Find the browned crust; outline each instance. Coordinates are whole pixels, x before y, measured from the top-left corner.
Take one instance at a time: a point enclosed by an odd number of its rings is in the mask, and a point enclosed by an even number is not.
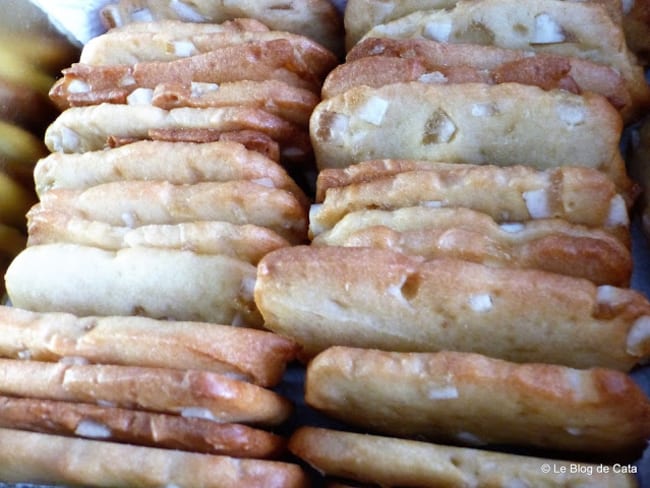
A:
[[[603,369],[578,370],[547,364],[516,364],[479,355],[453,352],[427,353],[398,353],[340,347],[333,347],[315,358],[308,367],[306,379],[306,400],[308,404],[337,418],[380,432],[401,436],[418,436],[463,442],[463,437],[475,436],[477,442],[534,446],[585,452],[613,452],[643,446],[650,433],[650,403],[641,389],[624,373]]]
[[[267,328],[296,340],[303,348],[303,357],[309,358],[330,346],[339,345],[397,351],[430,351],[453,350],[474,352],[518,362],[546,362],[581,368],[600,366],[627,371],[650,354],[650,340],[643,331],[647,328],[650,305],[643,295],[627,288],[599,287],[586,280],[531,269],[499,268],[454,259],[437,259],[429,261],[382,249],[362,248],[297,246],[272,252],[258,264],[255,299]]]
[[[0,396],[0,427],[60,435],[93,438],[100,440],[212,454],[251,458],[276,458],[283,452],[285,443],[281,437],[268,432],[240,424],[218,423],[210,420],[100,406],[84,403],[75,403]]]
[[[506,486],[512,483],[525,483],[534,486],[592,483],[611,488],[624,487],[632,488],[638,486],[634,476],[614,472],[611,466],[606,474],[596,465],[493,452],[468,448],[446,446],[416,441],[311,427],[301,427],[290,438],[290,449],[298,456],[326,475],[352,479],[359,482],[375,483],[382,486],[470,486],[477,483],[481,486]],[[542,468],[546,464],[556,467],[556,471],[545,474]],[[332,483],[329,488],[341,488],[355,485]]]
[[[220,374],[204,371],[110,365],[77,365],[6,359],[0,359],[0,392],[5,395],[12,396],[86,403],[106,403],[122,408],[152,411],[162,413],[180,414],[187,408],[196,408],[220,422],[248,423],[266,425],[276,425],[286,420],[293,409],[289,401],[270,390]]]
[[[78,317],[68,313],[39,313],[12,307],[0,307],[0,322],[3,332],[0,338],[0,356],[15,359],[26,357],[41,361],[58,361],[64,358],[81,358],[91,363],[201,370],[233,375],[266,387],[275,386],[280,382],[287,363],[295,358],[298,348],[292,341],[266,331],[200,322],[186,322],[150,319],[145,317]]]
[[[244,486],[255,488],[300,488],[308,486],[308,479],[300,467],[294,464],[256,459],[244,459],[106,442],[27,432],[10,429],[0,429],[0,467],[3,473],[3,479],[8,482],[70,485],[75,484],[89,486],[98,484],[123,488],[138,486],[149,488],[174,485],[179,486],[203,486],[207,488],[233,488]]]

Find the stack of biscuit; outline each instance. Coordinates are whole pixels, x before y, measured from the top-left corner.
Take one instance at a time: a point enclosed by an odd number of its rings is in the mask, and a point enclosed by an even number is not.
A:
[[[596,482],[598,486],[635,486],[633,475],[610,471],[592,479],[597,465],[586,465],[572,471],[540,469],[586,456],[598,462],[637,456],[650,436],[650,401],[627,373],[650,357],[650,301],[630,287],[631,263],[629,212],[639,193],[639,185],[629,177],[620,150],[623,128],[647,112],[650,92],[640,61],[627,45],[620,6],[598,2],[484,0],[440,5],[436,2],[349,1],[345,15],[349,51],[345,62],[329,75],[309,126],[318,169],[316,204],[310,209],[310,246],[287,247],[266,255],[259,264],[254,297],[267,327],[300,343],[307,366],[305,394],[307,404],[371,436],[305,427],[293,436],[289,448],[325,475],[390,486],[455,485],[533,486]],[[485,451],[515,448],[555,459],[510,457]],[[375,14],[386,20],[367,24]]]
[[[147,12],[158,21],[125,15],[130,8],[144,13],[136,1],[108,7],[103,14],[123,24],[85,44],[78,62],[67,68],[48,93],[62,113],[46,130],[43,141],[51,153],[39,160],[33,172],[38,202],[28,210],[28,247],[13,260],[4,278],[13,307],[0,309],[0,396],[0,470],[2,480],[109,486],[226,486],[299,487],[308,483],[301,467],[276,459],[285,454],[285,440],[275,432],[292,414],[291,403],[273,390],[299,349],[295,342],[260,328],[264,325],[253,299],[257,263],[269,251],[307,242],[309,198],[291,175],[308,171],[313,158],[307,122],[320,97],[321,82],[337,62],[337,56],[298,28],[278,30],[265,21],[274,16],[289,22],[328,18],[332,10],[311,11],[319,2],[293,2],[296,11],[252,4],[199,20],[183,2],[172,2],[183,20],[158,15],[169,2],[148,2]],[[338,13],[324,32],[343,26]]]
[[[334,54],[304,35],[272,30],[256,19],[237,19],[218,24],[165,21],[128,24],[91,40],[81,51],[80,62],[65,70],[49,94],[63,112],[47,129],[44,142],[53,154],[40,160],[33,173],[40,202],[28,211],[29,247],[14,260],[6,276],[7,289],[13,305],[37,311],[64,311],[82,315],[134,315],[260,327],[262,322],[252,297],[257,260],[270,250],[307,241],[307,197],[288,172],[310,164],[311,152],[308,130],[309,115],[318,101],[323,78],[337,62]],[[41,277],[35,282],[30,278],[36,269]]]

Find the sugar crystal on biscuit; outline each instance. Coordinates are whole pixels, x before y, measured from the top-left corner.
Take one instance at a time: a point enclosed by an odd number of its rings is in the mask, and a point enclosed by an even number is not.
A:
[[[442,42],[448,42],[452,31],[452,25],[451,21],[447,20],[445,21],[432,21],[427,23],[423,29],[423,33],[424,37],[428,38],[435,41]]]
[[[565,41],[566,37],[561,26],[547,13],[541,13],[535,16],[534,32],[533,34],[532,43],[537,44],[548,44],[561,42]]]
[[[83,437],[99,439],[104,438],[109,438],[112,434],[111,429],[104,424],[91,420],[84,419],[79,422],[75,430],[75,435]]]

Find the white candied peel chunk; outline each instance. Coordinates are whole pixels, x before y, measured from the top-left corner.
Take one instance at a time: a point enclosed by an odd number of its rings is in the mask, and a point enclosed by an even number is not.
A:
[[[178,15],[179,19],[188,22],[204,22],[208,19],[201,14],[189,5],[181,0],[171,0],[170,6],[175,12]]]
[[[532,38],[532,43],[537,44],[546,44],[564,42],[566,37],[560,24],[547,13],[541,13],[535,16],[534,30]]]
[[[153,90],[149,88],[143,88],[141,87],[136,89],[127,96],[126,100],[128,105],[134,106],[141,105],[151,105],[153,98]]]
[[[98,439],[105,439],[111,437],[112,433],[110,429],[105,425],[101,423],[91,420],[81,420],[77,425],[75,430],[75,434],[81,437],[91,438]]]
[[[610,202],[610,211],[608,215],[606,225],[611,227],[620,226],[625,226],[629,225],[629,217],[625,201],[621,195],[615,195]]]
[[[191,41],[187,40],[179,40],[172,43],[173,54],[179,57],[188,57],[193,55],[197,53],[196,46]]]
[[[436,386],[430,389],[429,390],[429,398],[434,400],[449,399],[454,399],[459,397],[459,393],[455,385],[447,385],[445,386]]]
[[[626,347],[626,351],[630,354],[637,356],[643,356],[645,352],[650,348],[650,323],[650,316],[640,316],[634,323],[628,333]]]
[[[219,89],[219,84],[215,83],[205,82],[198,82],[192,81],[190,87],[191,85],[191,97],[200,97],[208,93],[218,91]]]
[[[584,123],[586,118],[585,108],[582,104],[576,103],[570,103],[564,102],[558,105],[555,111],[562,122],[571,127],[580,125]]]
[[[551,217],[551,213],[547,191],[544,189],[538,189],[525,192],[522,195],[525,201],[527,209],[531,217],[537,219]]]
[[[439,71],[432,71],[434,72],[423,73],[418,79],[419,82],[429,84],[445,84],[448,82],[448,78],[444,74]]]
[[[451,35],[452,29],[452,22],[448,20],[442,20],[440,21],[433,21],[429,22],[425,25],[422,33],[424,37],[428,38],[435,41],[442,42],[448,42]]]
[[[217,420],[213,413],[209,409],[201,407],[184,407],[180,412],[182,417],[187,418],[199,418],[213,421]]]
[[[88,93],[90,90],[90,85],[86,82],[80,79],[74,79],[70,81],[67,87],[67,92],[75,94],[84,93]]]
[[[372,96],[357,110],[357,117],[364,121],[377,126],[381,125],[389,105],[389,101],[377,96]]]
[[[476,312],[486,312],[492,309],[493,305],[493,301],[491,296],[486,293],[482,293],[478,294],[474,294],[469,297],[468,301],[471,309]]]

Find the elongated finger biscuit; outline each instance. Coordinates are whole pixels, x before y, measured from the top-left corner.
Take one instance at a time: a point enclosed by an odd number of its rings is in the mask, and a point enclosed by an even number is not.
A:
[[[512,81],[538,85],[545,89],[562,88],[576,92],[591,91],[601,94],[620,110],[626,120],[633,120],[639,113],[619,72],[610,67],[579,58],[542,53],[533,53],[523,50],[501,48],[489,45],[444,43],[426,39],[368,38],[356,46],[347,54],[347,63],[338,67],[326,78],[323,88],[324,93],[337,81],[343,89],[348,78],[345,67],[349,62],[350,84],[354,79],[354,75],[359,75],[359,81],[376,84],[384,78],[387,82],[392,75],[394,81],[419,81],[431,83],[448,82],[469,82],[473,79],[484,80],[494,83]],[[384,75],[369,73],[362,68],[373,66],[372,59],[386,57],[393,60],[382,62],[393,69]],[[400,66],[408,68],[400,76],[397,70]],[[362,63],[356,68],[356,63]]]
[[[0,338],[0,356],[15,359],[32,359],[40,361],[72,361],[79,359],[94,363],[211,371],[245,379],[261,386],[274,386],[280,382],[287,363],[295,358],[298,347],[291,341],[266,331],[199,322],[183,322],[124,316],[101,317],[95,316],[80,317],[67,313],[41,313],[10,307],[0,307],[0,326],[3,332]]]
[[[499,225],[487,215],[464,208],[405,207],[395,210],[365,210],[349,213],[330,230],[316,236],[311,244],[318,245],[383,248],[429,259],[451,257],[496,266],[539,269],[588,279],[598,284],[608,284],[628,287],[632,269],[632,257],[629,249],[612,235],[597,229],[590,229],[580,226],[572,225],[561,219],[542,219],[516,224]]]
[[[421,10],[373,28],[363,37],[396,37],[400,38],[421,37],[443,42],[469,42],[495,45],[500,47],[552,53],[586,59],[613,67],[621,73],[626,82],[636,104],[646,108],[650,100],[650,91],[645,80],[643,70],[636,57],[627,47],[625,36],[621,23],[612,18],[610,11],[599,2],[586,2],[547,0],[525,3],[509,0],[490,0],[486,2],[460,1],[451,9]]]
[[[204,371],[110,365],[81,365],[5,359],[0,359],[0,392],[10,396],[114,405],[119,407],[200,417],[220,422],[239,422],[272,425],[281,423],[288,418],[292,408],[289,401],[267,389],[220,374]]]
[[[175,184],[187,184],[210,181],[249,180],[267,186],[286,190],[295,195],[298,200],[306,204],[309,200],[281,166],[257,152],[249,150],[239,143],[227,141],[200,144],[157,141],[138,141],[114,149],[79,153],[52,153],[38,162],[34,170],[34,179],[37,192],[41,196],[48,190],[58,188],[80,190],[103,183],[125,180],[143,180],[166,181]]]
[[[253,302],[252,290],[255,278],[255,266],[226,256],[198,254],[190,251],[168,250],[148,248],[127,248],[113,252],[92,247],[70,244],[56,243],[29,247],[13,260],[5,276],[7,292],[14,306],[39,312],[68,312],[79,316],[100,315],[144,315],[152,318],[209,322],[221,324],[238,324],[260,327],[263,322]]]
[[[648,330],[650,305],[643,295],[630,289],[595,285],[587,280],[534,270],[492,267],[460,260],[438,259],[428,261],[381,249],[297,246],[272,252],[260,261],[255,289],[255,301],[269,329],[292,338],[304,347],[304,356],[310,357],[332,345],[342,345],[400,351],[429,351],[452,350],[475,352],[519,362],[546,362],[578,367],[600,366],[628,370],[650,353]]]
[[[241,424],[219,423],[205,419],[162,414],[89,404],[22,398],[0,397],[0,427],[52,434],[81,437],[106,441],[114,441],[147,446],[160,447],[212,454],[252,458],[266,458],[275,457],[283,450],[284,442],[282,438],[268,432]]]
[[[451,163],[496,164],[504,166],[522,163],[542,170],[568,164],[599,169],[609,176],[623,192],[630,191],[630,184],[619,149],[622,121],[617,111],[604,97],[591,93],[577,95],[558,90],[550,91],[517,83],[490,85],[473,83],[442,85],[430,85],[414,82],[390,84],[379,88],[357,87],[321,102],[312,115],[310,131],[319,169],[343,167],[369,159],[389,158],[437,160]],[[541,130],[546,137],[538,137]]]
[[[239,225],[250,224],[269,228],[291,242],[303,242],[306,232],[306,211],[292,194],[286,191],[268,187],[244,180],[221,182],[207,182],[190,185],[173,185],[163,181],[133,181],[112,182],[90,187],[85,190],[51,190],[42,196],[40,202],[30,209],[28,219],[37,220],[40,214],[56,210],[89,220],[94,220],[116,226],[125,226],[133,228],[149,224],[173,224],[198,221],[224,221]],[[258,204],[264,200],[264,207]]]
[[[176,250],[188,250],[202,254],[227,256],[256,265],[263,256],[276,249],[290,245],[289,241],[270,229],[251,224],[239,225],[217,221],[202,221],[173,224],[156,224],[144,225],[134,228],[109,224],[71,215],[64,210],[48,210],[31,216],[28,223],[28,246],[64,242],[90,246],[112,251],[132,247],[145,247]]]
[[[113,443],[26,432],[9,429],[0,429],[0,474],[6,482],[20,482],[70,484],[81,484],[85,486],[124,487],[197,486],[228,488],[244,486],[264,488],[297,488],[307,486],[306,475],[297,465],[272,461],[235,458]]]
[[[602,173],[587,168],[563,167],[542,171],[520,165],[505,167],[490,165],[472,165],[432,163],[423,161],[381,160],[361,163],[348,168],[323,170],[318,176],[316,200],[323,204],[313,206],[310,212],[310,231],[313,236],[331,228],[349,212],[373,208],[392,209],[411,206],[450,207],[463,207],[486,213],[499,223],[522,222],[535,219],[558,218],[590,227],[600,227],[612,232],[625,243],[629,243],[629,219],[625,201],[611,181]]]
[[[404,436],[417,436],[473,444],[504,444],[525,445],[572,451],[611,452],[642,446],[650,435],[650,403],[641,389],[624,373],[603,369],[580,370],[547,364],[516,364],[475,354],[449,352],[429,353],[399,353],[340,347],[334,347],[320,354],[309,365],[306,378],[306,403],[337,418],[381,432]]]
[[[329,0],[296,0],[278,2],[277,0],[233,1],[216,2],[208,1],[178,2],[171,4],[157,0],[121,0],[105,7],[101,13],[104,23],[110,28],[124,26],[123,29],[140,29],[139,23],[144,15],[148,20],[177,19],[193,22],[220,23],[231,19],[250,18],[256,19],[273,29],[292,32],[309,37],[336,53],[341,54],[343,50],[343,25],[341,16]]]
[[[262,110],[242,107],[200,108],[178,108],[167,111],[150,105],[137,105],[102,104],[94,106],[73,107],[63,112],[48,128],[45,135],[45,144],[52,151],[59,151],[69,153],[99,150],[106,147],[111,137],[136,139],[148,139],[150,131],[184,129],[202,129],[223,132],[246,130],[253,130],[267,135],[281,144],[283,150],[300,151],[304,155],[310,151],[309,135],[297,126]]]
[[[360,482],[374,483],[384,486],[507,486],[520,483],[530,486],[569,486],[573,484],[593,484],[603,487],[637,487],[633,474],[615,473],[612,466],[572,462],[493,452],[469,448],[462,448],[380,436],[347,432],[313,427],[301,427],[290,438],[290,448],[292,452],[326,475],[353,479]],[[544,473],[546,467],[556,466],[555,470]]]

